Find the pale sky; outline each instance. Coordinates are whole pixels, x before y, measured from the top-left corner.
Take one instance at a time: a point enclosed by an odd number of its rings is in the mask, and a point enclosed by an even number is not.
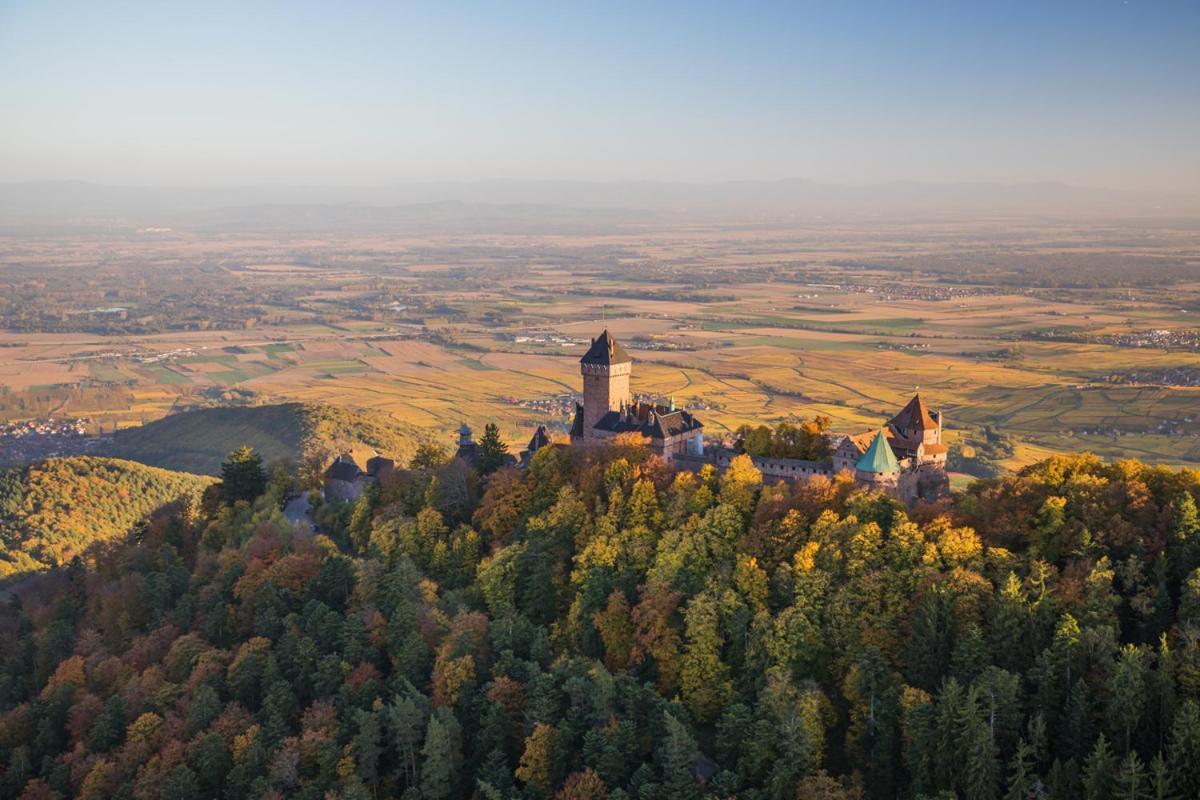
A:
[[[337,184],[372,185],[434,180],[527,179],[636,179],[702,181],[790,178],[857,183],[897,180],[1026,182],[1048,180],[1115,188],[1200,192],[1200,0],[1154,0],[886,2],[519,2],[243,2],[0,0],[0,181],[63,179],[150,185]]]

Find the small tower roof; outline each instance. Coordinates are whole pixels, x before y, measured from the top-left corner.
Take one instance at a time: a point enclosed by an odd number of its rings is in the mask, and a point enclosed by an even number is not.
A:
[[[866,451],[858,460],[854,466],[857,471],[879,474],[899,472],[900,468],[895,455],[884,434],[883,428],[879,430],[871,444]]]
[[[906,405],[889,423],[894,430],[901,431],[918,431],[935,429],[937,425],[920,396],[917,392]]]
[[[530,453],[534,452],[550,444],[550,440],[544,425],[538,427],[531,439],[527,448]]]
[[[632,359],[609,332],[606,328],[600,336],[594,339],[589,349],[581,359],[581,364],[589,364],[608,365],[626,363],[631,363]]]

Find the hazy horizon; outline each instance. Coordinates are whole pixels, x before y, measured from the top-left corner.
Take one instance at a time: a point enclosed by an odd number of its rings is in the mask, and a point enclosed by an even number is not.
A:
[[[539,3],[417,6],[368,3],[213,3],[198,7],[129,2],[111,4],[0,2],[0,98],[7,115],[0,137],[0,182],[74,180],[121,186],[385,186],[420,183],[553,180],[712,183],[790,179],[855,186],[897,182],[1030,184],[1046,182],[1138,192],[1194,194],[1200,186],[1200,47],[1200,7],[1192,2],[1094,2],[979,4],[923,2],[903,7],[891,4],[756,3],[734,9],[715,4],[623,4],[592,8]]]

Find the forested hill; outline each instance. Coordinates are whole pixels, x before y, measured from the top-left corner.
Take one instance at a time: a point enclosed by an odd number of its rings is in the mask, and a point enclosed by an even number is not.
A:
[[[133,462],[105,458],[75,457],[51,459],[24,467],[11,468],[0,473],[0,580],[55,564],[64,563],[96,543],[126,535],[134,524],[159,507],[187,495],[199,495],[212,479],[144,466]]]
[[[106,450],[106,454],[164,468],[209,475],[219,474],[222,461],[229,451],[244,445],[254,448],[267,463],[290,461],[302,464],[310,481],[341,451],[358,451],[362,456],[374,449],[393,457],[407,459],[421,439],[413,430],[385,414],[365,412],[320,404],[286,403],[271,405],[199,409],[170,415],[141,426],[120,431]]]
[[[744,457],[725,474],[673,474],[637,447],[581,451],[541,449],[528,471],[502,470],[485,479],[431,450],[351,506],[320,509],[331,539],[292,530],[278,510],[284,487],[273,482],[262,498],[190,517],[157,517],[138,540],[105,552],[92,570],[69,569],[30,583],[0,617],[0,796],[116,798],[481,798],[656,800],[709,797],[783,800],[919,798],[1103,800],[1200,797],[1200,531],[1198,474],[1080,457],[1054,458],[1013,476],[978,483],[950,505],[908,511],[885,496],[860,494],[842,481],[766,487]]]

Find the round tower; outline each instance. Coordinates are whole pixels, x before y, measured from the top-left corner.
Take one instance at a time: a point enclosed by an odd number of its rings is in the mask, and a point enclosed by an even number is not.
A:
[[[885,429],[881,428],[864,454],[858,459],[854,470],[856,483],[861,486],[875,490],[894,490],[898,488],[900,473],[900,465],[885,435]]]

